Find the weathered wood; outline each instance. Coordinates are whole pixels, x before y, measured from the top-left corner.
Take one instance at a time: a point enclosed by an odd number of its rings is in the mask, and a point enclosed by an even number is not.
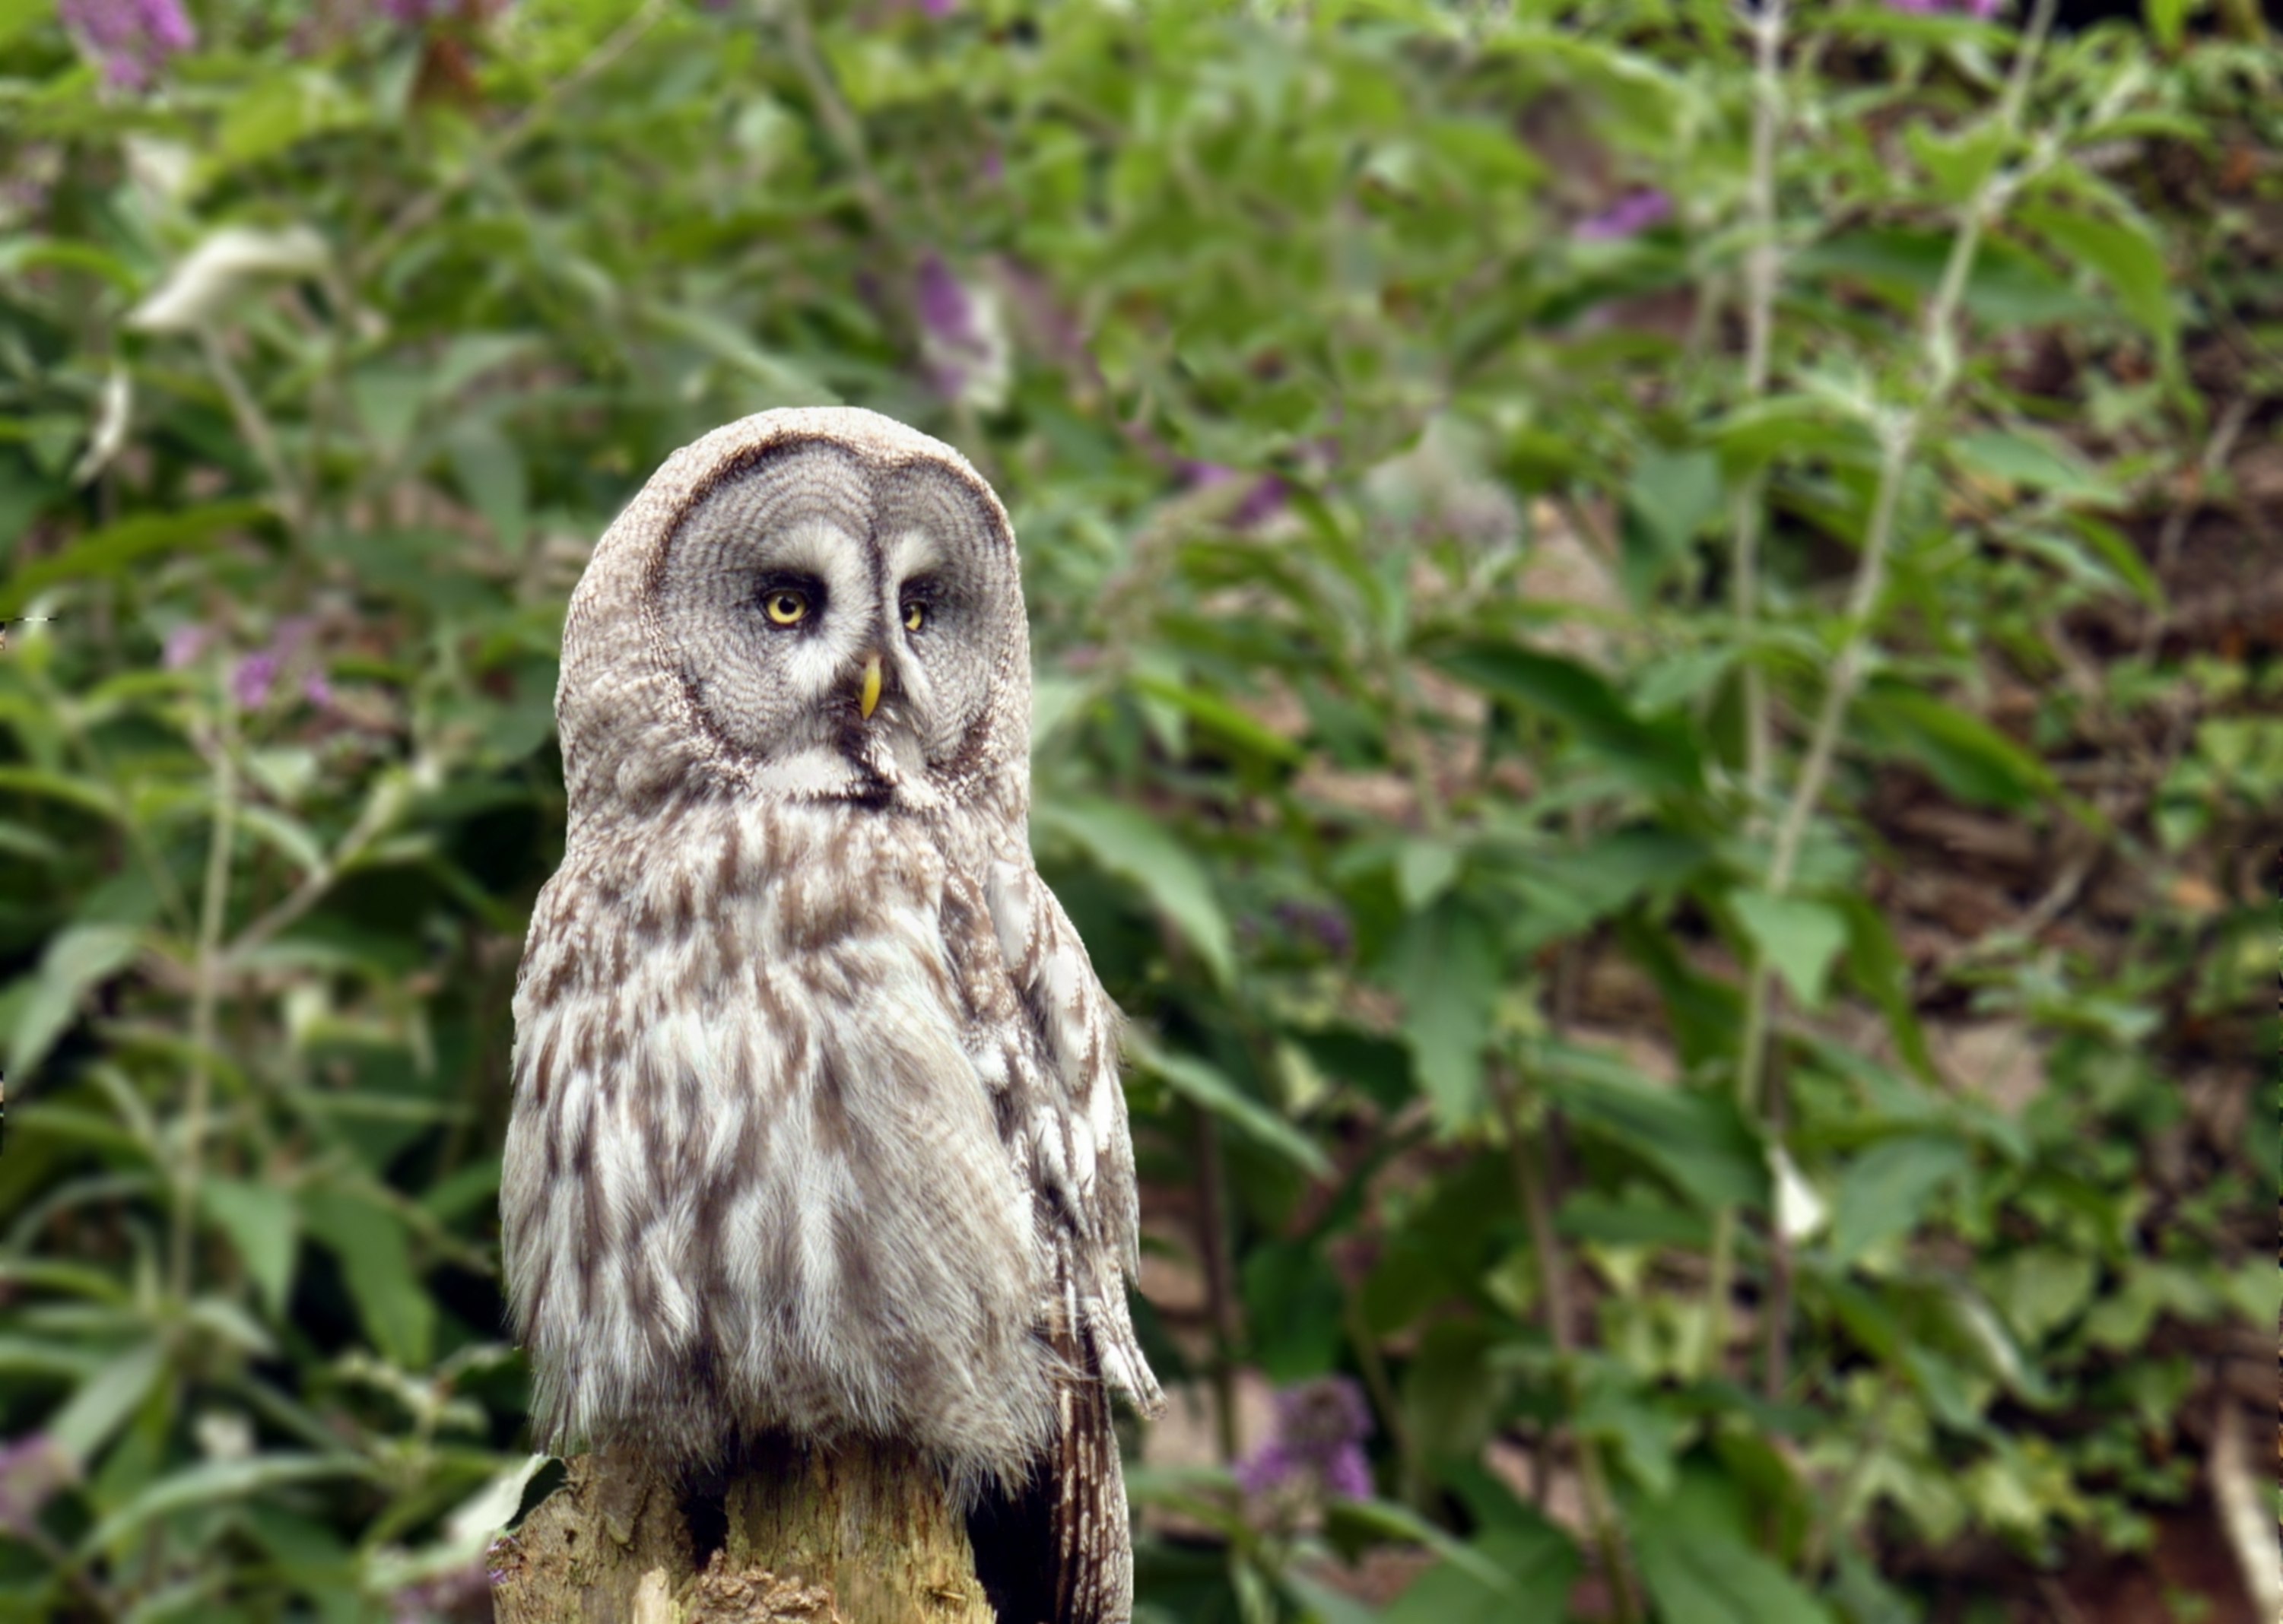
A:
[[[965,1530],[934,1471],[901,1446],[858,1441],[827,1452],[787,1444],[759,1457],[728,1484],[720,1504],[727,1528],[711,1530],[721,1544],[699,1563],[700,1542],[675,1488],[639,1463],[589,1454],[570,1461],[565,1484],[534,1510],[494,1558],[497,1624],[993,1624],[994,1617],[976,1578]]]

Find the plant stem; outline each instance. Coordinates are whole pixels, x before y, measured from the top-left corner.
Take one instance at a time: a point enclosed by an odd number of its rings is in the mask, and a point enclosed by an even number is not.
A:
[[[1243,1444],[1237,1425],[1235,1364],[1238,1335],[1232,1252],[1226,1212],[1224,1162],[1217,1118],[1210,1112],[1199,1107],[1194,1111],[1199,1198],[1198,1241],[1204,1274],[1212,1348],[1212,1375],[1216,1403],[1216,1442],[1224,1460],[1234,1462]]]
[[[1811,730],[1809,747],[1778,829],[1762,887],[1769,896],[1783,897],[1794,880],[1807,831],[1829,778],[1842,726],[1868,667],[1874,620],[1883,590],[1901,493],[1922,431],[1945,404],[1960,367],[1955,324],[1986,222],[2024,177],[2000,167],[1983,182],[1966,206],[1922,330],[1924,377],[1915,401],[1882,424],[1881,461],[1861,554],[1845,605],[1845,632]],[[1704,1325],[1695,1359],[1697,1375],[1708,1373],[1725,1348],[1738,1216],[1726,1207],[1716,1216]],[[1744,1029],[1737,1073],[1737,1098],[1749,1118],[1760,1110],[1773,990],[1766,966],[1756,960],[1748,975]],[[2038,0],[2022,37],[1996,118],[2008,136],[2017,135],[2031,76],[2054,17],[2056,0]]]
[[[224,682],[219,701],[214,742],[214,807],[194,962],[191,1030],[191,1053],[176,1178],[176,1201],[169,1263],[169,1291],[176,1304],[186,1303],[191,1290],[198,1195],[212,1081],[211,1058],[216,1039],[216,1009],[222,930],[227,906],[238,790],[234,756],[237,736],[235,705]]]
[[[214,328],[201,328],[199,335],[205,359],[224,396],[238,431],[262,465],[263,471],[275,489],[297,549],[308,540],[310,526],[308,504],[286,460],[272,424],[250,390]]]
[[[1344,1321],[1367,1387],[1378,1411],[1399,1465],[1398,1498],[1418,1506],[1425,1477],[1383,1355],[1364,1313],[1360,1287],[1343,1278],[1341,1284]]]
[[[1494,1063],[1488,1071],[1488,1083],[1508,1143],[1517,1201],[1524,1214],[1539,1267],[1547,1332],[1561,1368],[1561,1381],[1574,1403],[1576,1346],[1559,1239],[1554,1229],[1550,1201],[1521,1126],[1516,1080],[1503,1063]],[[1627,1624],[1643,1615],[1609,1490],[1607,1475],[1596,1441],[1580,1432],[1576,1436],[1579,1478],[1587,1520],[1618,1619]]]
[[[1743,401],[1756,402],[1766,394],[1771,362],[1774,302],[1782,264],[1778,240],[1776,146],[1784,113],[1781,57],[1786,0],[1763,0],[1752,21],[1757,58],[1749,178],[1746,196],[1753,239],[1744,264],[1746,344]],[[1764,525],[1765,467],[1756,470],[1737,492],[1733,505],[1734,536],[1733,602],[1740,639],[1749,645],[1757,615],[1759,547]],[[1757,826],[1772,754],[1765,676],[1749,649],[1742,670],[1749,819]]]

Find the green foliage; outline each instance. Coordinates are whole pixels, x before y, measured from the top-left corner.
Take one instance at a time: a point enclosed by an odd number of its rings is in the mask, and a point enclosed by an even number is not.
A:
[[[814,8],[552,0],[362,11],[214,0],[147,90],[108,84],[51,6],[0,6],[0,613],[13,618],[0,660],[0,1037],[18,1107],[0,1179],[2,1617],[448,1617],[530,1480],[521,1360],[504,1346],[495,1218],[516,952],[565,816],[550,712],[562,607],[594,537],[668,452],[727,419],[782,403],[861,402],[958,443],[1005,494],[1022,538],[1037,649],[1037,851],[1137,1031],[1131,1092],[1157,1253],[1207,1284],[1208,1312],[1145,1316],[1166,1374],[1353,1375],[1371,1395],[1377,1499],[1274,1501],[1211,1465],[1137,1472],[1144,1612],[1178,1620],[1562,1620],[1591,1588],[1663,1624],[1914,1619],[1925,1597],[1880,1568],[1894,1552],[1983,1535],[2038,1559],[2081,1537],[2123,1547],[2190,1484],[2178,1438],[2198,1335],[2272,1323],[2262,1181],[2241,1142],[2185,1182],[2157,1164],[2185,1139],[2179,1057],[2260,1034],[2272,926],[2224,854],[2272,829],[2283,766],[2273,669],[2147,645],[2088,676],[2070,619],[2163,613],[2161,514],[2224,425],[2194,357],[2278,301],[2249,207],[2199,211],[2159,176],[2283,137],[2283,62],[2174,4],[2078,34],[1858,3],[1799,10],[1762,78],[1749,19],[1704,7],[1007,4]],[[1900,802],[2077,856],[1984,926],[1934,944],[1904,882],[1944,862],[1895,834]],[[2052,927],[2095,868],[2142,874],[2141,906],[2111,942]],[[2175,731],[2141,807],[2082,768],[2154,719]],[[1394,1544],[1425,1571],[1384,1609],[1357,1599],[1337,1561]]]

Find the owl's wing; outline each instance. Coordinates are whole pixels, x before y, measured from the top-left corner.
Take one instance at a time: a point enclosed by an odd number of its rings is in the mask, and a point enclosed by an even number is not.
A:
[[[1119,1453],[1108,1391],[1099,1381],[1062,1382],[1054,1442],[1033,1478],[1007,1494],[985,1494],[967,1515],[967,1527],[978,1578],[1001,1624],[1130,1624],[1132,1614],[1132,1549]],[[1051,1339],[1064,1362],[1083,1368],[1087,1357],[1067,1325],[1056,1327]]]
[[[1138,1198],[1121,1077],[1120,1014],[1097,978],[1078,931],[1025,855],[993,863],[987,894],[993,926],[1024,1011],[1042,1041],[1048,1071],[1028,1131],[1038,1174],[1071,1233],[1067,1280],[1074,1315],[1109,1386],[1147,1416],[1160,1412],[1164,1398],[1134,1337],[1126,1298],[1126,1278],[1138,1270]]]

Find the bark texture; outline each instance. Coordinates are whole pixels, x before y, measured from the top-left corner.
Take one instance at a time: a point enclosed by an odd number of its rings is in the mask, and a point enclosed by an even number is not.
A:
[[[830,1452],[785,1444],[760,1452],[719,1494],[685,1495],[644,1462],[605,1454],[571,1460],[565,1486],[534,1510],[495,1556],[495,1618],[503,1624],[995,1624],[976,1573],[965,1530],[936,1475],[908,1448],[854,1441]]]

